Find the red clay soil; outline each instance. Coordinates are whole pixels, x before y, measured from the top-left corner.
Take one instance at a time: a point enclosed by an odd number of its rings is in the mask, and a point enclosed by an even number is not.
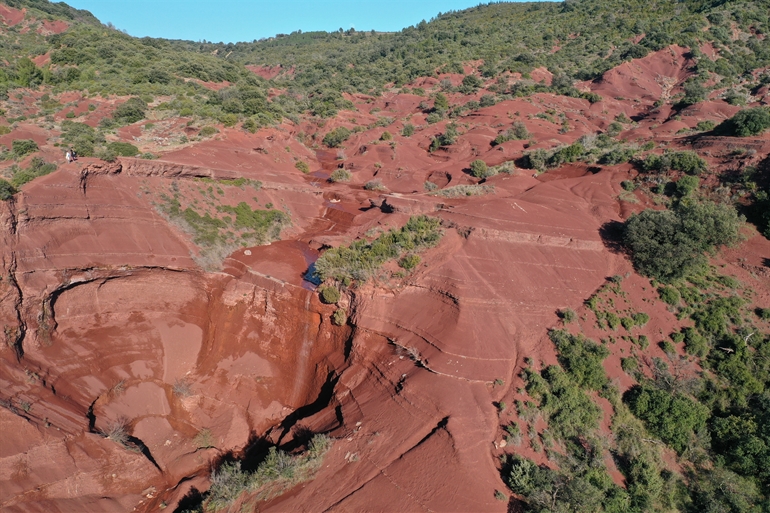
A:
[[[45,35],[59,34],[65,31],[69,28],[69,24],[62,20],[42,20],[41,26],[38,30],[38,33]]]
[[[26,13],[26,9],[19,10],[9,6],[0,4],[0,16],[3,20],[3,23],[7,26],[13,26],[23,21]]]
[[[587,336],[607,338],[581,304],[614,274],[624,275],[630,310],[648,312],[654,320],[634,333],[650,336],[650,356],[664,355],[654,344],[682,324],[658,302],[649,281],[635,274],[625,256],[613,251],[600,235],[603,226],[647,205],[620,201],[620,182],[636,174],[630,166],[587,166],[577,163],[536,177],[527,169],[486,179],[494,189],[486,195],[450,198],[425,193],[425,181],[442,188],[479,183],[466,170],[475,158],[494,165],[520,158],[529,141],[511,141],[492,147],[491,140],[520,120],[533,135],[533,148],[551,148],[605,129],[620,112],[641,119],[626,131],[629,139],[655,137],[674,148],[683,144],[664,111],[651,111],[653,101],[674,91],[688,75],[684,50],[674,46],[612,70],[590,87],[606,98],[598,103],[548,94],[506,101],[461,116],[457,144],[431,153],[426,150],[447,123],[425,124],[418,95],[386,93],[380,98],[350,96],[357,110],[342,112],[322,128],[308,121],[259,130],[256,134],[219,126],[220,133],[201,141],[186,120],[171,119],[119,129],[113,137],[161,155],[157,160],[122,158],[113,163],[84,158],[23,186],[13,201],[0,202],[0,317],[6,342],[0,350],[0,429],[8,436],[0,446],[0,508],[4,511],[155,511],[164,504],[173,510],[191,489],[206,491],[211,465],[228,452],[239,454],[255,436],[276,443],[301,442],[306,431],[328,433],[336,440],[316,478],[261,506],[259,511],[506,511],[510,505],[495,498],[495,490],[506,489],[498,471],[500,453],[519,453],[545,464],[544,456],[525,446],[501,446],[502,426],[513,419],[513,408],[499,413],[495,401],[515,402],[525,356],[544,366],[557,361],[546,329],[558,324],[557,309],[575,309]],[[339,303],[351,317],[346,327],[330,323],[337,306],[322,304],[303,276],[321,249],[400,225],[419,212],[441,218],[445,234],[439,246],[423,253],[420,265],[406,277],[378,277],[344,294]],[[277,243],[235,249],[216,271],[201,267],[201,253],[183,228],[160,213],[163,196],[177,194],[182,208],[200,203],[208,186],[222,204],[280,208],[292,217]],[[754,232],[740,248],[721,254],[726,270],[757,290],[757,304],[770,301],[767,261],[770,243]],[[0,139],[8,147],[15,138],[34,138],[46,159],[62,159],[53,133],[28,121]],[[94,124],[117,103],[62,95],[58,99]],[[632,345],[618,336],[604,367],[623,391],[631,380],[619,367]],[[372,126],[353,134],[338,151],[310,148],[334,127]],[[731,141],[723,138],[701,138],[712,166],[728,166]],[[716,120],[729,116],[732,107],[713,99],[694,115]],[[145,451],[129,451],[106,435],[121,425]],[[752,166],[770,148],[770,136],[743,141],[759,153],[738,163]],[[353,173],[349,183],[330,183],[325,179],[340,166]],[[551,111],[565,114],[571,129],[540,116]],[[236,177],[255,181],[242,187],[220,181]],[[413,137],[400,136],[404,123],[417,125]],[[411,86],[432,87],[437,79],[424,77]],[[386,190],[365,190],[370,180],[378,180]],[[387,128],[375,126],[380,117],[395,118]],[[299,160],[310,166],[308,175],[295,168]],[[207,429],[211,443],[201,444],[199,434]],[[451,103],[469,99],[453,92]],[[623,477],[611,466],[616,483]],[[601,427],[608,430],[609,410]]]

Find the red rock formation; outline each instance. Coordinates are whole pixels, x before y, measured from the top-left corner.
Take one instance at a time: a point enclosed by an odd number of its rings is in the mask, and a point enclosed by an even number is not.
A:
[[[475,158],[494,165],[520,158],[526,146],[548,149],[605,129],[619,112],[641,120],[622,134],[630,140],[652,137],[678,146],[675,133],[701,119],[724,120],[735,108],[718,101],[702,102],[680,121],[650,107],[689,76],[684,49],[670,48],[612,70],[599,83],[583,85],[605,97],[599,103],[549,94],[505,101],[467,114],[456,145],[428,153],[432,138],[446,130],[446,122],[423,126],[411,138],[399,135],[404,123],[422,124],[418,96],[388,93],[377,99],[350,96],[360,109],[342,113],[323,127],[304,121],[249,133],[223,127],[216,138],[163,150],[160,160],[121,158],[112,163],[85,158],[25,185],[13,201],[0,202],[0,318],[6,343],[0,348],[0,432],[0,507],[5,511],[155,511],[164,504],[173,508],[191,489],[206,490],[211,464],[229,452],[240,454],[255,439],[291,447],[302,443],[305,431],[330,433],[336,440],[316,479],[260,506],[262,511],[505,511],[508,505],[493,496],[503,486],[497,465],[501,420],[494,402],[512,399],[524,357],[552,364],[556,358],[545,331],[556,322],[556,309],[579,306],[610,275],[632,271],[627,259],[608,248],[600,235],[602,226],[645,206],[619,201],[620,181],[633,173],[629,164],[609,167],[572,164],[539,176],[520,170],[486,179],[495,192],[483,196],[446,198],[425,193],[425,181],[443,187],[478,183],[465,170]],[[345,294],[341,301],[351,316],[348,326],[336,327],[329,320],[336,307],[322,304],[302,276],[321,247],[346,243],[372,230],[400,226],[417,212],[441,218],[445,234],[439,246],[422,253],[422,262],[408,277],[374,280]],[[162,214],[160,195],[238,177],[262,183],[246,191],[232,185],[221,193],[230,203],[272,204],[290,214],[293,223],[274,244],[233,250],[218,270],[205,270],[189,234]],[[764,298],[770,297],[760,256],[770,254],[767,239],[752,237],[745,253],[725,253],[724,264],[752,283]],[[342,150],[311,150],[298,139],[353,123],[374,126],[352,135]],[[29,123],[17,125],[0,143],[8,145],[15,138],[34,138],[46,154],[61,159],[60,148],[47,145],[51,134]],[[715,155],[730,152],[733,140],[702,136],[694,146],[718,166]],[[534,140],[489,144],[516,121],[524,122]],[[755,164],[770,148],[769,136],[740,140],[741,147],[757,150],[744,164]],[[350,184],[331,184],[325,180],[340,164],[353,173]],[[138,124],[115,135],[149,149]],[[563,112],[570,129],[538,116],[550,108]],[[388,128],[375,127],[376,109],[397,120]],[[622,379],[617,354],[606,361],[610,377]],[[105,100],[86,121],[94,124],[112,105]],[[378,179],[388,191],[366,191],[361,185]],[[116,442],[121,425],[128,436],[132,452]],[[659,330],[666,331],[673,315],[661,310]],[[295,168],[299,159],[310,164],[307,176]],[[196,437],[207,429],[209,441],[203,445]],[[385,129],[393,136],[393,144],[381,141]],[[638,96],[639,103],[616,98]],[[640,290],[642,279],[628,281]],[[432,85],[432,77],[414,84]]]

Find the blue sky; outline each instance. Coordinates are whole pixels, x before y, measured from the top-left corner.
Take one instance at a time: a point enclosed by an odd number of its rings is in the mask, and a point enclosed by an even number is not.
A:
[[[303,31],[348,29],[352,27],[359,30],[397,31],[433,17],[440,12],[465,9],[479,4],[479,0],[328,0],[322,1],[296,0],[65,0],[69,4],[76,8],[89,10],[103,23],[110,23],[136,37],[148,36],[198,41],[225,42],[251,41],[281,33],[289,33],[299,29]]]

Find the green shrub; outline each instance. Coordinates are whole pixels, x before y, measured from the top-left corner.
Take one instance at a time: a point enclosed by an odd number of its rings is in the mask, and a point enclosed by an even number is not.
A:
[[[547,167],[554,168],[566,163],[570,163],[575,161],[585,154],[585,147],[579,142],[556,150],[547,160]]]
[[[617,121],[613,121],[609,126],[606,133],[611,137],[615,137],[621,133],[623,129],[623,125]]]
[[[447,146],[454,144],[458,136],[457,125],[454,123],[448,123],[444,133],[433,139],[429,151],[433,152],[437,150],[442,147]]]
[[[381,235],[373,241],[359,240],[354,242],[348,246],[343,246],[326,250],[316,262],[316,275],[323,280],[331,278],[341,281],[350,280],[365,281],[386,261],[398,258],[405,253],[418,251],[436,245],[442,236],[440,228],[440,220],[426,216],[413,216],[401,229],[392,229]]]
[[[0,125],[0,135],[5,135],[11,133],[11,128],[6,125]]]
[[[302,161],[297,161],[295,164],[296,169],[306,174],[310,172],[310,168],[308,164],[306,162]]]
[[[608,312],[605,314],[605,318],[609,327],[613,330],[617,330],[621,323],[621,319],[613,312]]]
[[[542,408],[548,415],[549,421],[549,427],[559,438],[566,438],[578,436],[597,428],[599,420],[602,416],[602,410],[578,385],[562,368],[552,365],[543,370],[542,374],[550,390],[541,400]]]
[[[701,335],[694,328],[688,327],[683,330],[685,346],[685,350],[688,354],[702,358],[704,358],[708,353],[710,349],[710,345],[707,339]]]
[[[213,126],[208,125],[201,128],[198,134],[201,137],[209,137],[219,132],[217,128]]]
[[[663,286],[658,289],[659,295],[662,301],[672,306],[675,306],[679,304],[681,297],[679,291],[674,287],[667,286]]]
[[[349,182],[352,178],[352,173],[344,168],[339,168],[332,172],[328,180],[335,183],[340,182]]]
[[[311,440],[307,451],[299,454],[290,454],[271,446],[263,460],[254,471],[243,470],[240,461],[225,462],[211,474],[211,486],[199,511],[218,511],[226,509],[246,492],[252,493],[257,501],[267,501],[281,494],[298,484],[314,478],[332,444],[331,439],[324,435],[315,435]]]
[[[457,185],[433,192],[432,194],[438,196],[449,198],[467,197],[494,193],[495,189],[493,185]]]
[[[404,124],[403,128],[401,132],[401,135],[405,137],[409,137],[414,134],[415,129],[414,125],[410,124]]]
[[[676,349],[674,345],[671,341],[665,340],[664,340],[659,343],[660,347],[665,353],[670,354],[674,354],[676,353]]]
[[[112,142],[107,144],[107,148],[112,152],[119,156],[123,156],[130,157],[136,156],[140,152],[138,148],[130,143],[122,142]]]
[[[542,172],[546,170],[546,164],[548,157],[548,153],[543,148],[525,153],[524,158],[525,167],[536,170]]]
[[[643,312],[638,312],[640,313],[635,313],[632,317],[634,324],[638,326],[645,326],[650,319],[649,315]]]
[[[713,121],[709,120],[705,120],[703,121],[699,121],[696,126],[697,131],[709,131],[713,130],[716,126],[716,125]]]
[[[481,96],[481,98],[479,102],[480,107],[488,107],[493,106],[496,104],[496,100],[494,96],[490,94],[486,94]]]
[[[631,192],[635,190],[636,188],[636,184],[634,181],[630,180],[625,180],[621,182],[621,187],[625,190]]]
[[[559,312],[560,316],[565,323],[569,323],[573,322],[577,319],[577,315],[574,310],[570,309],[564,309]]]
[[[492,143],[492,146],[498,145],[511,140],[524,140],[529,138],[531,134],[528,131],[525,124],[521,120],[513,123],[512,127],[503,133],[499,134]]]
[[[253,134],[254,133],[259,129],[259,125],[255,119],[253,118],[248,118],[243,121],[242,125],[241,125],[243,129]]]
[[[488,170],[488,165],[482,160],[478,159],[471,162],[470,167],[471,173],[474,177],[478,178],[482,178],[486,177],[486,174]]]
[[[380,139],[380,140],[385,141],[389,141],[393,139],[393,136],[388,131],[384,131],[381,136]]]
[[[679,179],[676,183],[676,192],[680,197],[684,197],[688,196],[698,189],[700,183],[698,178],[694,176],[686,175]]]
[[[406,270],[410,270],[416,267],[420,263],[421,259],[418,255],[414,254],[406,255],[399,260],[398,265]]]
[[[105,148],[101,148],[95,152],[94,156],[104,161],[109,162],[114,162],[117,158],[117,154],[112,150],[108,147],[103,147]]]
[[[338,127],[325,135],[322,141],[326,146],[330,148],[334,148],[338,147],[345,141],[349,138],[351,134],[350,130],[344,127]]]
[[[662,155],[648,155],[642,165],[643,170],[648,172],[655,171],[664,173],[670,170],[677,170],[685,173],[689,175],[698,175],[707,169],[707,163],[694,152],[690,151],[675,151],[671,152],[667,152]]]
[[[449,105],[447,97],[442,93],[437,93],[434,99],[434,105],[433,107],[434,111],[443,112],[449,109]]]
[[[90,126],[83,123],[77,123],[66,120],[61,123],[62,130],[61,137],[64,142],[71,147],[81,156],[93,156],[96,145],[105,142],[103,135]]]
[[[11,183],[4,179],[0,179],[0,201],[6,201],[11,199],[16,192],[16,190]]]
[[[683,88],[685,93],[683,98],[680,103],[681,106],[693,105],[694,104],[705,100],[707,91],[700,81],[690,79],[685,84]]]
[[[629,374],[635,373],[638,369],[639,365],[637,359],[634,357],[629,357],[625,358],[621,358],[621,367],[623,371]]]
[[[339,301],[341,296],[339,291],[337,288],[330,286],[324,286],[320,291],[320,298],[323,303],[328,304],[335,304]]]
[[[462,84],[460,88],[460,92],[464,94],[472,94],[476,92],[478,88],[482,87],[483,83],[481,79],[474,75],[467,75],[462,79]]]
[[[228,113],[221,116],[218,120],[226,127],[233,127],[238,121],[238,116],[232,113]]]
[[[601,362],[609,355],[609,351],[604,347],[578,335],[573,335],[564,330],[550,330],[549,336],[557,348],[559,362],[579,386],[595,390],[599,390],[609,382]]]
[[[753,107],[755,108],[745,109],[740,111],[731,118],[723,122],[717,128],[717,132],[723,135],[731,136],[746,137],[757,135],[761,133],[768,128],[770,128],[770,110],[766,107]]]
[[[347,315],[345,310],[340,308],[340,309],[335,310],[331,318],[333,324],[339,326],[346,324],[347,320]]]
[[[620,320],[621,325],[628,331],[632,331],[631,330],[635,325],[633,319],[626,317],[622,317]]]
[[[132,124],[145,118],[147,106],[146,102],[140,98],[136,97],[132,97],[125,102],[119,105],[114,112],[112,117],[116,121],[123,124]]]
[[[12,151],[15,157],[20,159],[26,156],[39,150],[37,143],[31,139],[17,139],[12,141]]]

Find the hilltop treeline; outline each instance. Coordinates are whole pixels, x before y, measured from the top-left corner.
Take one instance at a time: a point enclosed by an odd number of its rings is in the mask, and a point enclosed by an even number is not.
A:
[[[643,56],[673,43],[692,48],[700,75],[717,74],[729,81],[770,63],[770,40],[763,35],[770,30],[770,0],[717,2],[656,0],[636,1],[575,0],[558,3],[496,3],[444,14],[396,33],[375,33],[354,31],[294,33],[259,41],[227,44],[132,37],[100,24],[87,12],[39,0],[11,0],[11,7],[27,7],[29,19],[61,18],[72,25],[66,33],[45,37],[32,30],[23,32],[20,26],[11,27],[0,43],[0,57],[11,65],[0,71],[0,95],[13,88],[48,84],[60,89],[88,90],[91,94],[148,95],[174,95],[178,100],[170,107],[207,116],[259,116],[259,122],[268,123],[305,112],[327,117],[350,105],[342,99],[342,92],[377,94],[389,85],[401,86],[418,77],[435,75],[437,71],[462,73],[464,62],[481,62],[478,72],[485,78],[499,77],[506,71],[526,74],[538,67],[547,67],[562,83],[595,78],[622,61]],[[245,65],[282,66],[287,71],[269,82],[246,70]],[[696,49],[703,42],[711,42],[723,56],[713,61],[700,55]],[[233,83],[233,87],[217,92],[207,91],[193,80]],[[36,68],[29,59],[50,52],[51,64]],[[279,87],[286,93],[273,100],[267,100],[268,87]]]

